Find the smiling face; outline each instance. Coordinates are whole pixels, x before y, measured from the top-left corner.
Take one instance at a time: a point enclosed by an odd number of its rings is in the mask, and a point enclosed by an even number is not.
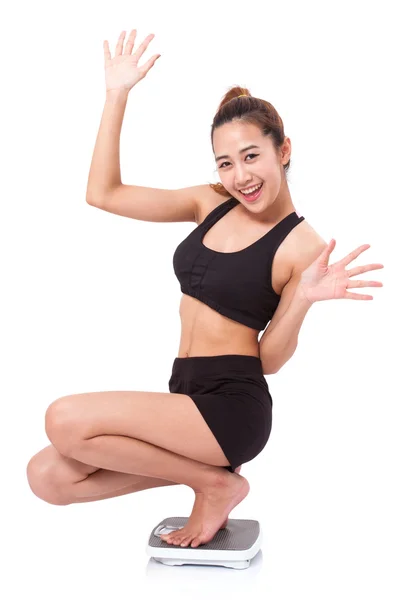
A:
[[[272,205],[278,198],[280,194],[286,197],[287,183],[283,167],[289,160],[291,151],[290,139],[286,137],[281,151],[277,154],[270,136],[264,136],[258,126],[240,121],[234,121],[223,125],[215,129],[213,136],[214,153],[218,172],[221,182],[227,191],[247,208],[253,212],[261,212]],[[255,200],[251,201],[251,196],[246,197],[241,190],[262,184],[261,192]]]

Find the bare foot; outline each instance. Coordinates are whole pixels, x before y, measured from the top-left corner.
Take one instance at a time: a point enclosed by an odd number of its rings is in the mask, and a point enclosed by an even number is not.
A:
[[[246,497],[250,489],[249,482],[235,471],[235,473],[226,472],[221,478],[219,483],[200,492],[197,492],[192,513],[188,521],[184,527],[167,535],[160,535],[161,539],[166,542],[175,545],[197,547],[202,544],[205,544],[212,540],[219,529],[226,523],[227,517],[232,509],[236,506]]]

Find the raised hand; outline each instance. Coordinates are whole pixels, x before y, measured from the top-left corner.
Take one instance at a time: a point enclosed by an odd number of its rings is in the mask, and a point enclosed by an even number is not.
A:
[[[128,91],[137,83],[146,76],[147,73],[161,55],[159,54],[153,55],[143,66],[138,66],[139,61],[150,42],[154,38],[154,34],[149,34],[138,48],[134,54],[131,54],[135,42],[137,30],[133,29],[128,37],[124,51],[123,46],[126,31],[122,31],[119,37],[116,48],[115,56],[112,59],[107,39],[103,42],[105,66],[105,73],[106,91],[117,90],[124,90]]]
[[[354,293],[346,291],[350,288],[373,287],[383,287],[382,283],[378,281],[355,280],[351,280],[350,277],[366,272],[378,269],[384,268],[384,264],[376,263],[356,267],[347,271],[345,268],[348,264],[357,258],[361,253],[370,248],[369,244],[362,245],[334,264],[328,265],[330,255],[336,245],[336,241],[333,238],[318,258],[302,273],[300,283],[301,288],[305,296],[311,303],[324,300],[333,299],[373,300],[373,296],[364,294]]]

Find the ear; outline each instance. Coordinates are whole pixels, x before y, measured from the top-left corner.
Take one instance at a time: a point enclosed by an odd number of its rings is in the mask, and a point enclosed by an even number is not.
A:
[[[291,149],[292,151],[291,145],[291,141],[289,137],[285,137],[281,150],[282,156],[282,164],[283,166],[287,164],[290,159],[291,155]]]

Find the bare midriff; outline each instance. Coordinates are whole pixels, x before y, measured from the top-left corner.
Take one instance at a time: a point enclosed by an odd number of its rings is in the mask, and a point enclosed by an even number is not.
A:
[[[183,294],[180,302],[179,311],[181,322],[181,333],[178,356],[185,358],[193,356],[212,356],[230,354],[241,354],[259,357],[258,331],[250,328],[225,317],[207,305],[190,296]]]

